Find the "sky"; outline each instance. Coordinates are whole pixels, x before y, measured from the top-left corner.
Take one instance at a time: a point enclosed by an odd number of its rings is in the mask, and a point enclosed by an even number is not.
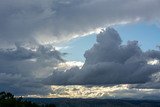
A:
[[[1,4],[0,5],[0,91],[7,91],[11,92],[17,96],[32,97],[41,97],[58,98],[62,97],[73,98],[122,98],[145,99],[160,99],[160,40],[160,15],[159,11],[160,7],[160,0],[87,0],[13,0],[0,0]]]
[[[157,47],[160,43],[160,27],[154,23],[140,22],[141,23],[137,23],[131,24],[133,23],[122,25],[118,25],[112,26],[113,28],[117,30],[120,35],[122,39],[122,43],[125,44],[128,42],[126,41],[136,40],[138,41],[141,48],[145,51],[151,49],[158,49],[158,47]],[[89,34],[89,35],[82,37],[81,37],[71,40],[65,44],[61,45],[64,47],[68,47],[66,48],[61,48],[61,51],[66,52],[68,52],[68,55],[64,58],[68,60],[73,60],[80,61],[84,62],[85,59],[83,55],[85,51],[89,49],[93,46],[96,41],[96,34]],[[150,30],[151,29],[153,30]]]

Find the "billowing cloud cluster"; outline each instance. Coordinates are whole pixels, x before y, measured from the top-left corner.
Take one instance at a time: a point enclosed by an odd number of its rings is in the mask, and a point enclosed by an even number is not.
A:
[[[95,29],[103,28],[110,25],[126,23],[140,21],[159,21],[160,17],[160,12],[159,14],[160,6],[160,1],[158,0],[117,0],[60,0],[5,0],[1,0],[0,7],[0,40],[1,46],[12,44],[16,41],[36,41],[39,43],[51,43],[70,39],[78,35],[82,35],[97,30]]]
[[[160,65],[157,61],[157,63],[150,63],[155,61],[155,60],[159,61],[160,59],[159,60],[160,51],[156,50],[151,50],[144,52],[142,51],[138,45],[138,41],[130,41],[125,45],[120,44],[122,43],[121,39],[118,33],[114,29],[110,28],[108,28],[97,35],[97,43],[90,49],[85,52],[84,56],[86,59],[84,64],[82,68],[80,70],[78,67],[74,67],[68,70],[64,71],[54,71],[52,76],[48,77],[45,81],[47,83],[59,85],[98,85],[119,84],[139,84],[151,82],[159,82],[159,75],[155,75],[155,74],[160,72]]]
[[[0,49],[0,91],[9,91],[19,95],[34,94],[47,94],[51,91],[49,87],[42,84],[41,80],[46,77],[52,73],[52,71],[57,64],[64,61],[61,57],[64,54],[57,51],[51,46],[42,46],[40,45],[34,48],[24,47],[26,46],[22,46],[19,44],[15,44],[16,47],[11,49]]]

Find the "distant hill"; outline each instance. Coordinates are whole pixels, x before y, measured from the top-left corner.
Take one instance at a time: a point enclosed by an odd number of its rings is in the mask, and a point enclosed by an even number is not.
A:
[[[53,103],[57,106],[55,107],[160,107],[160,101],[152,100],[132,100],[122,99],[124,100],[120,99],[77,99],[61,98],[25,98],[25,100],[31,101],[37,103],[48,104]]]

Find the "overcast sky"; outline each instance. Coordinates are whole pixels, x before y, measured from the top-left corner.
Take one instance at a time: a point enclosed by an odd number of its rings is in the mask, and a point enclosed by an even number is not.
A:
[[[160,98],[159,94],[155,94],[160,92],[160,47],[160,29],[159,25],[160,19],[160,0],[0,0],[0,80],[0,91],[9,91],[17,95],[40,97],[62,97],[87,98],[87,96],[93,98],[150,98]]]

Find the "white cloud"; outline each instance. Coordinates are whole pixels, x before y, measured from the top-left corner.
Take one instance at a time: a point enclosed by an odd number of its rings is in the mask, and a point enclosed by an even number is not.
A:
[[[76,66],[80,68],[82,67],[84,63],[79,61],[67,61],[65,62],[59,63],[56,68],[62,70],[71,69],[69,68],[76,67]]]
[[[156,65],[160,63],[160,61],[156,59],[152,59],[147,62],[147,63],[151,65]]]

